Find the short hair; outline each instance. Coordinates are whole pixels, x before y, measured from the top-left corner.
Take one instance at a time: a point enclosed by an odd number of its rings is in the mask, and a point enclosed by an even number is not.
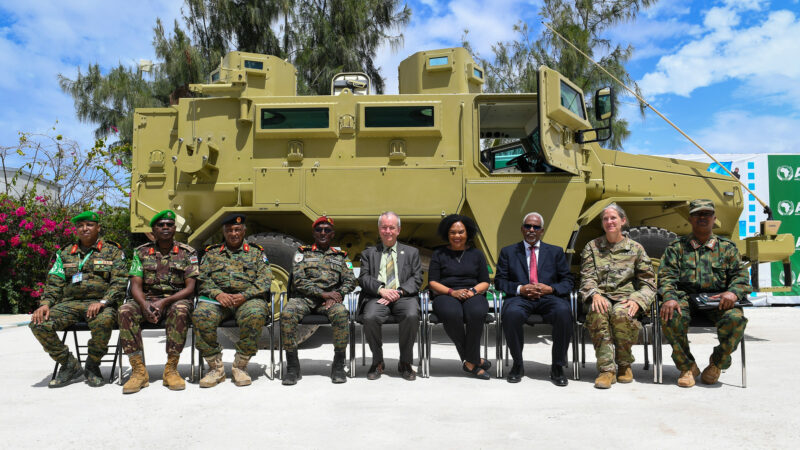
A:
[[[401,229],[401,220],[400,218],[395,212],[391,211],[385,211],[379,216],[378,221],[378,225],[380,228],[381,224],[381,219],[384,217],[395,217],[397,220],[397,227]]]
[[[540,221],[543,229],[545,225],[545,221],[542,215],[537,212],[531,212],[527,214],[526,214],[524,218],[523,217],[522,225],[524,225],[528,218],[532,216],[537,217]]]
[[[442,219],[438,227],[438,234],[444,242],[448,242],[449,231],[453,224],[460,221],[464,226],[467,233],[467,241],[472,241],[478,230],[477,224],[470,217],[458,214],[451,214]]]
[[[606,211],[610,209],[616,211],[621,219],[627,219],[627,216],[625,212],[619,205],[615,203],[611,203],[602,210],[600,215],[601,221]]]

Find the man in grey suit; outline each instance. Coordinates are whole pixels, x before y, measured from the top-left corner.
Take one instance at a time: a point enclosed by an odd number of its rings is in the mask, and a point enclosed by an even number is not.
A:
[[[381,326],[393,315],[399,326],[399,336],[400,358],[397,368],[403,378],[410,381],[417,377],[411,365],[413,358],[413,351],[420,313],[417,295],[422,282],[422,273],[418,249],[396,242],[402,226],[400,219],[393,211],[382,213],[378,220],[379,232],[381,243],[367,249],[362,253],[359,280],[361,295],[359,301],[359,310],[362,315],[365,336],[373,356],[373,361],[367,375],[368,380],[377,380],[385,369],[383,358]]]

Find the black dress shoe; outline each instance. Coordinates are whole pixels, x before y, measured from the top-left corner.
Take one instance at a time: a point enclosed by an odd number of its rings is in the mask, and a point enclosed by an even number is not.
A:
[[[398,362],[398,370],[403,378],[408,381],[412,381],[416,379],[416,373],[412,367],[410,363]]]
[[[380,378],[382,373],[385,369],[384,361],[379,361],[377,362],[373,362],[368,371],[367,376],[367,380],[376,380]]]
[[[512,367],[507,377],[507,381],[510,383],[519,383],[524,375],[524,367],[522,363],[517,363],[515,362]]]
[[[470,373],[476,378],[483,380],[489,380],[490,376],[487,371],[483,370],[480,366],[476,365],[471,370],[467,368],[466,363],[462,363],[462,369],[466,372]]]
[[[557,386],[567,386],[568,380],[563,371],[563,367],[559,365],[552,365],[551,370],[550,377],[552,382]]]

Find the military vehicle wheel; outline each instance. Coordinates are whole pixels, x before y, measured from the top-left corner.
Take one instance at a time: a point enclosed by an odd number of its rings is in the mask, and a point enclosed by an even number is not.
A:
[[[629,229],[628,236],[635,241],[641,244],[651,259],[661,259],[667,245],[677,238],[676,234],[663,228],[653,227],[634,227]]]
[[[249,236],[247,241],[261,245],[264,249],[270,262],[270,267],[273,275],[273,279],[270,291],[276,293],[276,302],[279,298],[280,294],[287,291],[294,256],[299,246],[304,245],[303,242],[291,236],[280,233],[266,232]],[[303,342],[316,332],[318,326],[308,326],[304,325],[299,327],[298,332],[298,343]],[[274,320],[279,320],[279,305],[276,304],[276,312]],[[266,346],[267,340],[263,339],[259,342]]]

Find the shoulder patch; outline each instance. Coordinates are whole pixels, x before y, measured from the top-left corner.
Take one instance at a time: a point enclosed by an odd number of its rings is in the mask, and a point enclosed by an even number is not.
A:
[[[304,258],[303,254],[299,251],[294,256],[294,260],[293,258],[294,263],[300,263]],[[302,250],[302,247],[301,248]]]
[[[187,251],[191,252],[195,252],[196,250],[192,247],[186,244],[180,242],[176,242],[176,246],[177,246]]]
[[[250,246],[259,249],[260,251],[264,251],[264,249],[261,245],[253,243],[249,243]]]
[[[220,247],[223,244],[212,244],[205,247],[204,251],[208,252],[211,249]]]
[[[118,243],[114,241],[109,240],[105,240],[105,242],[112,245],[118,247],[116,248],[122,249],[122,246]]]

